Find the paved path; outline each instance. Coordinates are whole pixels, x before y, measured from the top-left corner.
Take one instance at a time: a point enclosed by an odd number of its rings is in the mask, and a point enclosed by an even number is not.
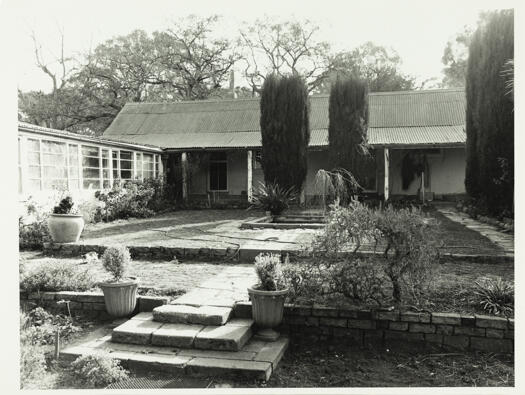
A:
[[[514,235],[502,232],[496,227],[473,219],[466,214],[458,211],[453,206],[436,206],[436,209],[445,216],[451,220],[460,223],[466,227],[475,231],[486,237],[491,241],[499,246],[503,248],[505,256],[514,256]]]
[[[171,304],[183,304],[195,306],[201,306],[206,305],[226,307],[233,307],[236,302],[248,300],[247,288],[257,283],[257,278],[253,266],[236,266],[228,267],[210,279],[203,282],[189,292],[174,300]]]

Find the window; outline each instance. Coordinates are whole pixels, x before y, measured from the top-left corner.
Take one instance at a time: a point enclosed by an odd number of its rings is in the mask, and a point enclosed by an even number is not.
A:
[[[68,144],[68,151],[69,161],[68,165],[69,179],[69,189],[80,189],[79,171],[78,144]]]
[[[41,172],[40,149],[40,141],[33,139],[27,139],[27,149],[28,171],[28,182],[29,190],[42,190],[41,179]]]
[[[209,173],[209,191],[227,191],[227,156],[225,152],[214,152],[210,154]]]
[[[56,188],[67,189],[67,165],[66,144],[52,141],[41,141],[42,162],[43,170],[43,189],[52,189]]]
[[[107,149],[102,149],[102,172],[103,184],[103,188],[109,188],[110,186],[109,162],[109,150]]]
[[[98,147],[88,146],[82,145],[82,163],[83,171],[82,169],[83,179],[83,187],[86,189],[100,189],[100,176],[101,164]]]
[[[133,159],[133,153],[129,151],[121,151],[119,152],[120,156],[120,178],[123,180],[127,180],[132,179]]]
[[[141,179],[143,179],[142,164],[142,153],[137,153],[135,154],[136,166],[136,178]]]
[[[143,176],[145,179],[148,178],[153,178],[154,176],[154,155],[152,154],[144,154],[146,153],[142,154],[143,158]]]
[[[160,160],[161,160],[160,155],[154,155],[155,161],[155,176],[159,177]]]
[[[22,177],[21,158],[21,140],[22,139],[18,138],[18,193],[22,193],[23,192],[22,187]]]
[[[261,169],[262,167],[262,151],[258,150],[254,152],[254,156],[253,167],[255,169]]]

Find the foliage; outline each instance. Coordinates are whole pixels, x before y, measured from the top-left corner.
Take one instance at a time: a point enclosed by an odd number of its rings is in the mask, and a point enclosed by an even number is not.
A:
[[[265,211],[270,211],[271,215],[279,215],[289,207],[290,203],[297,199],[297,195],[293,187],[287,189],[281,188],[278,184],[274,183],[266,184],[260,183],[258,188],[253,195],[253,196],[250,208],[261,209]]]
[[[164,183],[160,177],[156,179],[134,180],[130,180],[122,182],[115,182],[111,189],[95,192],[95,197],[103,204],[95,218],[99,218],[107,221],[112,221],[118,219],[126,219],[132,217],[143,218],[153,216],[155,212],[166,208],[169,204],[165,194]]]
[[[36,307],[28,312],[23,314],[24,322],[24,337],[23,341],[35,345],[49,345],[54,344],[55,334],[58,331],[62,340],[67,340],[75,333],[76,333],[82,330],[79,326],[74,325],[72,320],[69,316],[52,314],[40,307]]]
[[[332,85],[329,100],[329,124],[328,129],[329,151],[332,167],[336,169],[343,169],[350,173],[360,183],[365,167],[370,165],[370,157],[366,143],[366,136],[369,115],[368,102],[368,90],[364,81],[354,78],[338,78]],[[351,192],[356,193],[356,186],[352,183],[347,183],[347,187]]]
[[[284,283],[281,262],[281,256],[278,254],[269,253],[269,254],[261,253],[255,257],[255,271],[259,281],[258,285],[260,290],[269,291],[284,290]]]
[[[30,321],[28,317],[25,313],[21,312],[20,319],[20,384],[22,389],[27,389],[33,386],[32,384],[39,381],[46,371],[46,361],[43,347],[33,342],[33,334],[31,329]]]
[[[329,78],[323,80],[322,86],[318,89],[320,93],[329,93],[331,84],[338,76],[342,76],[360,79],[366,81],[369,91],[374,92],[382,92],[406,90],[410,90],[415,88],[415,77],[403,74],[400,69],[402,62],[400,57],[396,51],[377,45],[372,42],[367,42],[349,51],[345,51],[337,53],[330,59],[330,67]]]
[[[442,62],[444,66],[443,72],[444,76],[442,86],[445,88],[464,87],[465,83],[467,68],[468,51],[472,37],[473,32],[471,28],[465,27],[463,31],[457,34],[453,41],[448,41],[444,50],[442,58]]]
[[[474,291],[478,299],[480,305],[489,313],[498,315],[500,314],[508,316],[513,314],[514,310],[514,286],[512,282],[503,280],[500,276],[494,279],[490,278],[483,278],[475,282],[476,289]]]
[[[124,276],[128,269],[131,259],[129,251],[127,247],[118,245],[119,246],[111,246],[107,248],[101,258],[103,267],[111,274],[116,282],[120,281]]]
[[[76,382],[87,388],[102,388],[114,383],[128,378],[128,372],[120,366],[120,362],[116,359],[110,358],[100,355],[85,355],[79,357],[71,363],[70,372]]]
[[[243,50],[243,60],[245,64],[244,75],[253,92],[260,93],[267,75],[272,73],[283,77],[290,74],[302,76],[306,83],[308,91],[316,91],[321,83],[327,78],[330,67],[330,45],[326,42],[319,40],[318,35],[319,27],[308,20],[276,21],[267,17],[248,24],[241,30],[239,43]]]
[[[492,214],[497,214],[504,210],[513,210],[514,198],[514,107],[512,95],[508,95],[508,86],[509,76],[504,74],[508,67],[508,62],[514,58],[514,19],[513,10],[502,10],[487,14],[485,24],[479,26],[472,39],[469,54],[466,89],[467,105],[466,133],[467,137],[467,165],[465,183],[469,195],[473,197],[484,197]]]
[[[307,149],[310,137],[309,120],[309,100],[307,90],[303,79],[296,75],[280,77],[274,73],[265,79],[260,102],[260,122],[262,142],[262,159],[261,163],[264,174],[265,184],[275,183],[286,189],[294,187],[296,191],[301,191],[307,172]]]
[[[33,269],[27,270],[21,274],[20,283],[20,290],[30,293],[32,292],[61,291],[85,291],[94,287],[93,276],[89,268],[83,268],[67,263],[46,262]]]
[[[49,231],[47,223],[49,213],[30,198],[24,205],[24,209],[25,213],[19,217],[19,249],[41,249],[45,241],[49,240]]]
[[[60,201],[58,205],[53,208],[53,214],[73,214],[77,211],[74,208],[74,204],[73,199],[69,196],[67,196]]]

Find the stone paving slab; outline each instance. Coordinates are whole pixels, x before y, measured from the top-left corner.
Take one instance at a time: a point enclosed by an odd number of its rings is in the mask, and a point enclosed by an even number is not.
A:
[[[163,325],[152,334],[151,344],[159,346],[169,346],[174,347],[189,348],[193,347],[194,341],[197,335],[204,327],[203,325],[185,324],[174,324],[168,323]]]
[[[151,338],[153,333],[162,326],[162,323],[153,321],[136,319],[136,320],[131,319],[112,330],[112,341],[121,343],[144,344],[151,344]]]
[[[244,325],[240,326],[236,325],[232,325],[228,324],[221,326],[208,326],[202,329],[196,336],[194,342],[194,347],[200,349],[208,350],[231,351],[239,351],[252,336],[251,326]]]
[[[208,325],[223,325],[227,322],[231,315],[233,310],[229,307],[205,306],[193,306],[181,304],[171,304],[157,307],[153,311],[153,318],[155,321],[171,323],[182,323]]]
[[[288,340],[285,336],[272,343],[267,343],[252,339],[238,352],[226,351],[216,351],[193,349],[185,349],[170,347],[149,346],[132,344],[113,343],[109,334],[95,339],[85,336],[88,340],[66,348],[61,351],[61,361],[72,361],[82,355],[103,355],[121,360],[124,366],[132,370],[141,372],[150,371],[182,372],[188,375],[215,375],[237,373],[260,379],[268,379],[277,366],[288,345]]]
[[[476,231],[503,249],[505,256],[514,257],[514,235],[502,232],[496,227],[473,219],[466,214],[458,211],[452,207],[443,207],[437,206],[436,209],[442,214],[452,221],[460,223],[466,227],[475,231]]]

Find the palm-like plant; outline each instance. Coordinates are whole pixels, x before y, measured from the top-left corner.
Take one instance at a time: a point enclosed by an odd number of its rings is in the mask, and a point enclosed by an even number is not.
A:
[[[493,314],[500,315],[498,314],[509,315],[514,311],[514,287],[512,282],[503,280],[500,276],[495,279],[487,278],[483,278],[475,282],[476,288],[474,292],[478,298],[479,302],[483,309]]]
[[[250,208],[261,209],[265,211],[269,211],[273,216],[279,215],[289,207],[290,203],[297,199],[297,193],[293,187],[287,188],[283,188],[276,183],[272,183],[264,184],[260,182],[260,184],[256,192],[253,196]]]

